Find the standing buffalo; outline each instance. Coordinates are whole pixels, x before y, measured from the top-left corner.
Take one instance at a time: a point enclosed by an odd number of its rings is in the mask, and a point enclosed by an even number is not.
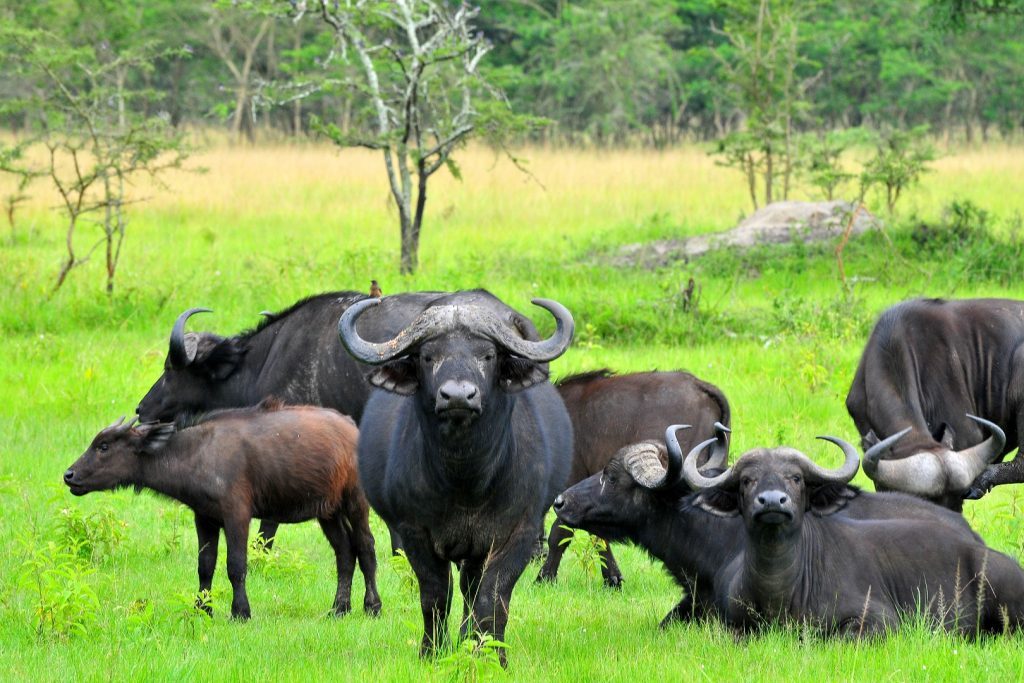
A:
[[[661,622],[663,627],[674,621],[714,615],[714,576],[742,550],[745,532],[742,519],[736,516],[722,516],[706,502],[710,496],[723,494],[695,492],[680,476],[683,458],[673,427],[668,431],[665,442],[650,440],[624,447],[609,461],[604,470],[571,487],[556,499],[554,507],[561,521],[611,540],[637,544],[663,563],[685,594]],[[980,542],[962,516],[914,496],[894,492],[868,493],[847,485],[822,484],[811,489],[809,514],[820,516],[833,514],[852,519],[922,519],[950,526],[953,531],[966,533]],[[714,451],[700,472],[717,475],[725,465],[725,449]],[[725,432],[719,432],[720,445]]]
[[[227,545],[227,571],[233,588],[232,617],[247,619],[251,613],[246,591],[247,556],[249,525],[253,517],[287,524],[316,518],[336,554],[337,586],[333,609],[339,617],[350,610],[352,577],[357,559],[365,581],[364,611],[379,614],[381,603],[375,582],[376,564],[374,540],[369,528],[367,503],[358,483],[355,452],[358,433],[353,421],[333,410],[310,407],[283,407],[278,401],[268,400],[250,408],[219,411],[199,418],[190,426],[179,428],[170,423],[122,424],[124,419],[99,432],[83,455],[64,473],[64,481],[74,495],[127,486],[150,488],[189,506],[194,511],[199,551],[198,567],[200,591],[210,589],[217,560],[220,531],[223,527]]]
[[[364,366],[353,359],[341,345],[337,332],[337,319],[351,304],[368,298],[360,292],[342,291],[309,297],[280,312],[270,314],[254,329],[229,338],[210,333],[185,333],[184,328],[189,316],[209,309],[190,308],[178,317],[173,327],[163,373],[136,408],[141,421],[170,421],[182,414],[193,414],[219,408],[251,406],[271,394],[290,404],[312,404],[336,409],[359,422],[371,388],[364,375]],[[430,303],[447,295],[439,292],[413,292],[386,297],[359,319],[358,332],[366,339],[377,342],[391,338],[413,321]],[[524,316],[513,319],[516,332],[525,339],[539,339],[535,329]],[[276,524],[265,522],[260,531],[269,542],[276,533]],[[400,542],[392,538],[393,549]]]
[[[1018,457],[1006,464],[990,466],[1018,446],[1024,428],[1024,302],[1001,299],[980,299],[953,301],[922,299],[900,303],[883,312],[867,342],[845,404],[871,456],[865,458],[865,471],[880,489],[893,489],[913,493],[960,511],[965,493],[977,498],[994,485],[1024,481],[1024,459]],[[881,441],[907,428],[911,431],[880,460],[880,449],[869,450]],[[992,429],[987,439],[983,428],[990,423],[971,417],[979,415],[1001,427],[1007,438],[1001,441]]]
[[[692,427],[683,434],[685,450],[714,434],[714,423],[730,424],[730,410],[726,398],[718,388],[686,372],[644,372],[617,376],[605,369],[563,378],[556,386],[563,399],[573,424],[574,446],[571,473],[564,487],[569,487],[602,470],[614,454],[623,447],[645,439],[660,438],[668,424],[687,421]],[[559,521],[552,524],[548,542],[548,555],[537,581],[554,580],[571,535]],[[608,546],[602,552],[602,573],[606,586],[619,587],[624,579]],[[728,447],[727,438],[723,432],[723,459]]]
[[[696,467],[697,448],[684,460],[683,475],[693,488],[709,492],[704,504],[719,514],[741,516],[745,530],[741,551],[714,576],[714,599],[719,614],[729,625],[746,631],[769,623],[788,622],[811,625],[825,632],[855,637],[886,633],[904,620],[921,615],[949,630],[966,635],[1017,629],[1024,623],[1024,573],[1014,560],[985,546],[974,534],[930,519],[849,519],[835,514],[820,516],[809,514],[814,487],[846,485],[859,469],[859,455],[853,446],[835,437],[821,437],[841,447],[846,461],[836,470],[823,469],[798,450],[786,447],[755,449],[744,454],[732,467],[715,477],[706,477]]]
[[[363,415],[359,456],[360,477],[371,505],[387,523],[398,530],[419,583],[424,630],[420,654],[429,654],[447,640],[447,618],[453,592],[450,563],[458,562],[464,607],[461,633],[481,630],[503,641],[512,589],[526,566],[543,523],[543,515],[568,476],[572,447],[572,426],[560,396],[548,380],[546,363],[563,354],[572,339],[573,321],[568,311],[555,301],[533,299],[555,316],[557,329],[549,339],[537,342],[524,340],[518,330],[518,314],[485,291],[457,292],[434,301],[416,320],[392,339],[378,344],[365,340],[356,329],[357,319],[380,302],[371,299],[351,306],[338,322],[343,343],[357,360],[378,366],[368,378],[375,387]]]

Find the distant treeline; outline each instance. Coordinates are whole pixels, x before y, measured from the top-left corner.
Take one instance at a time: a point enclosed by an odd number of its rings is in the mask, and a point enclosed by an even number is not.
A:
[[[638,144],[665,146],[684,140],[712,140],[743,127],[748,113],[735,68],[785,69],[786,93],[798,98],[791,124],[802,130],[891,125],[905,129],[927,123],[935,135],[972,140],[1019,136],[1024,121],[1024,24],[1018,12],[980,12],[961,23],[942,20],[942,9],[964,5],[960,0],[854,0],[769,2],[770,12],[786,20],[756,25],[757,2],[745,0],[481,0],[477,25],[494,45],[484,61],[487,78],[505,91],[513,110],[552,120],[538,135],[552,143],[607,145]],[[253,137],[259,128],[287,135],[307,135],[314,116],[357,134],[374,114],[362,93],[351,84],[352,66],[315,10],[317,2],[210,2],[206,0],[71,0],[34,3],[0,0],[0,20],[29,29],[42,29],[81,49],[122,55],[131,50],[160,48],[150,70],[125,71],[134,88],[160,93],[160,99],[142,98],[138,102],[175,124],[223,125],[239,136]],[[13,68],[0,70],[0,99],[24,97],[40,85]],[[0,108],[0,123],[15,129],[34,126],[32,110]],[[743,51],[761,40],[760,62],[743,61]],[[295,9],[304,4],[306,14],[296,19]],[[1014,0],[987,1],[997,8]]]

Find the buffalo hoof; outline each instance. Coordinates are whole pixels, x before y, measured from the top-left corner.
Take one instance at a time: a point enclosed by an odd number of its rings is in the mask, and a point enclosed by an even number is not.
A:
[[[550,583],[554,583],[557,579],[557,575],[546,572],[542,570],[535,579],[535,583],[540,584]]]
[[[619,575],[614,575],[610,576],[604,578],[604,585],[608,588],[617,590],[621,590],[624,582],[623,576]]]
[[[237,621],[245,622],[251,619],[251,611],[247,608],[243,610],[232,611],[231,619]]]
[[[983,489],[973,486],[972,486],[964,493],[963,498],[967,500],[979,500],[987,493],[989,489]]]
[[[364,611],[368,616],[376,617],[380,615],[382,607],[382,603],[379,601],[364,604]]]
[[[350,602],[345,602],[338,604],[336,603],[333,608],[333,612],[335,617],[342,617],[350,613],[351,609],[351,605]]]

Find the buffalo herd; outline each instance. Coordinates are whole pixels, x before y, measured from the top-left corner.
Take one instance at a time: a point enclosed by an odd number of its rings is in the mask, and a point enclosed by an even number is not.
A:
[[[1024,302],[996,299],[906,301],[882,313],[861,356],[846,402],[864,451],[836,437],[822,437],[842,450],[844,464],[829,470],[791,446],[755,448],[729,463],[731,409],[722,390],[684,371],[618,374],[604,368],[551,382],[548,364],[567,350],[574,334],[573,316],[555,300],[533,299],[553,320],[554,331],[543,337],[530,319],[484,290],[373,296],[347,290],[308,297],[235,336],[185,331],[189,318],[208,309],[188,308],[173,324],[163,373],[138,404],[136,419],[107,426],[63,476],[73,495],[122,487],[148,488],[186,504],[195,512],[200,592],[211,587],[221,528],[226,540],[233,618],[251,616],[245,585],[250,520],[261,519],[261,534],[272,543],[279,524],[317,519],[336,556],[338,582],[332,610],[339,616],[349,612],[355,564],[365,577],[364,611],[380,612],[370,507],[390,529],[392,553],[404,553],[418,582],[423,622],[421,655],[446,647],[456,564],[463,606],[460,637],[479,632],[504,640],[513,589],[535,554],[548,508],[557,514],[537,581],[553,581],[573,527],[609,540],[637,544],[664,565],[683,592],[661,623],[714,617],[740,632],[786,622],[853,638],[882,635],[907,619],[924,619],[939,628],[967,635],[1015,630],[1024,625],[1024,572],[1015,560],[988,547],[961,516],[965,499],[978,499],[994,486],[1024,482],[1024,459],[1001,462],[1024,434],[1024,329]],[[624,578],[606,546],[601,563],[605,584],[620,589]],[[862,466],[878,492],[864,491],[849,483]]]

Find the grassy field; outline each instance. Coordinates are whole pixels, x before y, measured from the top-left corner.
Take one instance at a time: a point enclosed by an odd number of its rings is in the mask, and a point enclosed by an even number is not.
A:
[[[388,563],[384,530],[376,524],[384,614],[374,621],[357,612],[339,621],[325,616],[333,594],[333,558],[316,525],[285,527],[278,550],[251,567],[249,590],[255,618],[243,625],[226,619],[230,593],[222,558],[214,584],[217,615],[209,622],[190,610],[195,582],[195,539],[190,515],[171,501],[125,491],[72,498],[59,478],[99,429],[133,408],[161,371],[171,324],[190,305],[215,309],[193,323],[227,335],[257,324],[260,309],[279,309],[308,294],[335,289],[365,289],[375,277],[386,291],[485,287],[548,326],[528,302],[534,295],[559,299],[577,316],[577,343],[552,368],[557,375],[605,366],[621,370],[685,368],[723,388],[733,407],[734,454],[759,445],[790,444],[831,465],[839,459],[813,437],[824,432],[857,441],[843,403],[862,345],[879,310],[911,296],[1024,296],[1021,216],[1024,212],[1024,150],[985,148],[949,153],[902,202],[885,235],[865,235],[847,248],[848,289],[837,278],[830,245],[730,252],[654,270],[609,267],[604,260],[622,244],[724,230],[749,209],[740,178],[692,148],[662,153],[524,150],[533,178],[484,148],[467,151],[461,160],[466,183],[439,176],[431,186],[419,274],[404,278],[397,273],[397,230],[378,156],[319,147],[216,148],[194,158],[206,173],[173,176],[167,190],[139,186],[132,215],[115,293],[105,296],[99,260],[75,270],[62,290],[52,293],[64,239],[54,199],[38,189],[0,245],[0,325],[7,358],[0,369],[0,637],[1,679],[26,680],[189,677],[204,680],[343,678],[460,680],[496,674],[483,662],[458,655],[424,663],[415,655],[421,627],[418,604],[402,566]],[[844,644],[785,629],[737,642],[716,624],[679,625],[660,632],[656,624],[680,596],[661,568],[635,548],[616,549],[627,582],[621,594],[605,590],[570,550],[557,585],[535,586],[536,565],[529,568],[515,591],[508,635],[511,680],[766,679],[1022,680],[1022,636],[967,642],[917,626],[878,642]],[[1007,487],[967,507],[966,515],[990,544],[1020,559],[1024,553],[1021,492]],[[991,213],[987,226],[950,227],[943,208],[967,200]],[[678,294],[691,276],[702,288],[697,311],[683,311]],[[36,609],[44,602],[54,619],[39,629]],[[80,248],[92,244],[86,227]]]

